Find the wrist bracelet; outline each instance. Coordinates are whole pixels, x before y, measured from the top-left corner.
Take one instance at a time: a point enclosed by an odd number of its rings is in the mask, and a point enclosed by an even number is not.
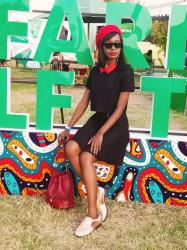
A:
[[[70,132],[72,128],[72,127],[67,125],[65,128],[65,130],[66,130]]]

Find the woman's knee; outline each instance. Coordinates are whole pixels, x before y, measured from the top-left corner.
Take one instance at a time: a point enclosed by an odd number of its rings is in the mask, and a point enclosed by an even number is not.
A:
[[[93,164],[96,159],[92,154],[86,151],[83,151],[80,155],[80,162],[82,166],[89,164]]]
[[[81,150],[79,146],[75,141],[72,140],[68,141],[68,142],[65,147],[65,153],[67,157],[71,156],[70,157],[77,154],[80,154]]]

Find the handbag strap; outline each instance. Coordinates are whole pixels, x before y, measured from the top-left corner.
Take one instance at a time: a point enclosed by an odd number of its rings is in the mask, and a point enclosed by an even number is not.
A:
[[[66,157],[65,151],[65,147],[67,143],[67,138],[65,138],[65,140],[63,142],[64,151],[65,163],[65,168],[66,172],[70,171],[68,169],[68,161]],[[60,146],[62,146],[61,144]]]
[[[69,170],[68,164],[69,166],[68,160],[65,160],[65,165],[64,163],[65,166],[60,165],[63,163],[55,163],[57,162],[53,163],[53,164],[54,169],[58,169],[56,168],[61,167],[63,170],[64,168],[67,173]]]
[[[56,169],[61,166],[63,168],[61,169],[65,168],[65,171],[68,172],[69,170],[68,164],[69,166],[69,164],[65,154],[65,150],[64,151],[65,164],[64,168],[63,166],[60,165],[63,163],[56,163],[58,162],[53,163],[53,167]],[[65,148],[66,142],[65,140],[63,143],[63,144],[58,146],[58,148],[64,147],[64,150]],[[58,152],[58,149],[57,150]]]

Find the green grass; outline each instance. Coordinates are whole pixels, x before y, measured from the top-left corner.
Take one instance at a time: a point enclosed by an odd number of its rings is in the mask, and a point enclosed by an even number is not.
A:
[[[21,113],[28,113],[30,116],[30,122],[34,122],[35,121],[36,113],[36,84],[20,84],[14,83],[12,84],[11,85],[11,110],[12,112]]]
[[[11,74],[14,79],[36,79],[36,72],[34,70],[24,69],[26,68],[21,68],[17,69],[13,68],[12,70],[11,68]]]
[[[172,71],[173,73],[183,77],[186,77],[187,79],[187,69],[185,70],[174,70]]]
[[[127,112],[129,120],[130,127],[137,128],[150,128],[151,121],[152,103],[152,95],[148,93],[140,92],[138,89],[136,92],[131,94],[129,101],[128,108],[128,112]],[[13,83],[11,86],[11,111],[18,113],[30,113],[30,122],[35,122],[36,112],[36,84],[32,84],[22,83],[21,84]],[[85,86],[78,86],[74,87],[70,86],[62,86],[62,93],[64,94],[73,95],[73,103],[72,108],[68,109],[64,109],[65,123],[68,123],[77,105],[80,100],[85,89]],[[169,129],[172,130],[183,130],[183,131],[187,129],[187,117],[182,113],[170,110],[170,124]],[[87,119],[93,114],[88,108],[83,117],[79,120],[78,124],[84,124]],[[60,112],[59,109],[54,109],[54,123],[61,124]]]
[[[82,238],[78,238],[73,235],[76,228],[84,217],[86,204],[84,200],[76,199],[76,203],[74,208],[67,211],[65,210],[60,211],[53,209],[47,205],[42,197],[35,197],[8,196],[1,198],[0,231],[1,229],[0,246],[0,250],[53,250],[71,249],[92,250],[122,250],[126,249],[143,250],[185,250],[187,247],[187,209],[183,207],[179,207],[138,203],[134,202],[118,203],[115,201],[107,200],[107,205],[109,209],[109,215],[106,221],[93,233],[89,236]]]
[[[152,102],[152,94],[136,90],[136,93],[131,94],[128,107],[128,115],[130,127],[137,128],[150,128],[151,124]],[[30,113],[30,122],[35,122],[36,112],[36,84],[32,84],[22,83],[18,84],[14,83],[11,86],[11,111],[19,113]],[[73,99],[72,108],[68,109],[64,109],[65,123],[68,123],[84,91],[85,87],[83,86],[79,86],[73,87],[69,86],[62,86],[62,93],[64,94],[73,95]],[[171,110],[170,113],[170,120],[169,129],[172,130],[183,130],[183,131],[187,129],[187,116],[181,113]],[[24,69],[24,67],[19,67],[17,70],[14,66],[14,62],[15,61],[11,62],[12,70],[11,74],[14,79],[18,78],[27,79],[31,78],[36,80],[36,72],[32,70]],[[54,123],[61,124],[61,119],[59,109],[54,109]],[[78,124],[84,124],[85,122],[93,113],[89,111],[88,107],[87,111],[79,121]],[[135,75],[136,86],[139,86],[140,82],[140,76]],[[182,72],[186,75],[186,70]],[[45,68],[48,69],[48,67]]]
[[[36,78],[36,72],[32,69],[25,68],[24,66],[19,64],[19,66],[17,69],[15,66],[15,61],[13,60],[10,61],[12,62],[8,62],[9,67],[10,65],[11,71],[11,77],[15,78],[13,79],[17,78],[21,79],[30,78]]]

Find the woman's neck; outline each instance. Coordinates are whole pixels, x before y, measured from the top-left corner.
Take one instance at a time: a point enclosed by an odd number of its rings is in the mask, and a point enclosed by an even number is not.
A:
[[[113,64],[116,64],[116,60],[107,60],[105,66],[108,67]]]

